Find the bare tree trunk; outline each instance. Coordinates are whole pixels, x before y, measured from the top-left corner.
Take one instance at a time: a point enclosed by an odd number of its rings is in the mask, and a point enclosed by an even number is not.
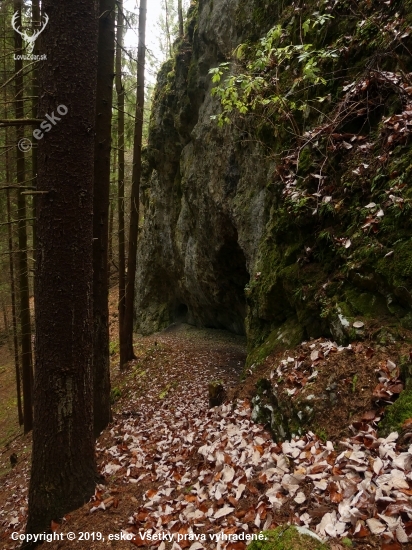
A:
[[[13,244],[11,221],[11,210],[10,191],[7,189],[7,210],[8,230],[9,267],[10,271],[10,284],[11,292],[12,314],[13,336],[14,360],[15,364],[16,382],[17,402],[19,425],[23,425],[24,420],[21,397],[20,368],[18,338],[16,308],[16,297],[14,271]],[[8,163],[6,159],[6,167]]]
[[[42,35],[42,49],[48,58],[39,71],[39,110],[43,113],[66,113],[56,126],[38,143],[38,188],[40,192],[37,205],[38,219],[37,229],[38,249],[35,275],[36,355],[33,443],[27,533],[36,534],[50,529],[51,520],[62,517],[70,511],[83,505],[94,493],[96,476],[93,428],[93,307],[92,300],[93,278],[93,192],[96,103],[98,13],[95,0],[42,0],[42,7],[49,17],[49,23]]]
[[[9,274],[10,272],[10,292],[12,311],[13,346],[16,381],[17,405],[19,426],[22,426],[24,421],[21,394],[21,381],[18,334],[18,328],[16,312],[16,294],[14,268],[14,252],[11,213],[11,208],[10,189],[6,189],[7,226],[8,232]],[[7,127],[5,130],[5,144],[6,148],[5,155],[6,181],[11,183],[12,179],[9,167],[9,153],[8,149],[9,143],[9,132]],[[4,113],[7,117],[7,90],[4,86]],[[4,74],[6,74],[6,58],[4,55],[3,62]],[[4,50],[6,52],[5,34],[3,42]]]
[[[109,213],[112,103],[114,70],[114,38],[115,0],[100,0],[99,7],[98,71],[96,105],[96,137],[95,144],[93,209],[94,213],[93,230],[94,235],[93,244],[93,305],[94,327],[94,353],[93,362],[94,384],[94,431],[96,438],[111,420],[110,382],[109,326],[108,291],[108,231]]]
[[[138,57],[137,80],[137,96],[134,133],[133,164],[132,177],[131,205],[127,271],[124,326],[124,348],[121,352],[121,366],[126,362],[135,358],[133,347],[133,319],[135,288],[135,281],[137,262],[137,251],[139,216],[139,198],[141,171],[141,162],[144,104],[144,79],[146,47],[145,42],[147,0],[141,0],[139,18],[139,38]]]
[[[7,315],[6,306],[4,302],[4,299],[2,299],[2,310],[3,314],[4,330],[4,334],[7,341],[9,344],[9,327]]]
[[[184,24],[183,15],[182,0],[178,0],[178,12],[179,32],[179,36],[182,38],[184,35]]]
[[[112,197],[112,180],[110,177],[110,195],[109,218],[109,232],[108,255],[108,266],[109,288],[110,286],[110,279],[111,275],[114,256],[113,247],[114,218],[115,207],[116,203],[113,195]],[[116,146],[113,150],[111,170],[111,174],[117,175],[117,160],[118,152]],[[113,127],[112,132],[114,133],[117,129]]]
[[[34,62],[32,73],[32,117],[37,119],[38,113],[38,65]],[[32,228],[33,258],[35,264],[36,256],[36,204],[37,198],[35,194],[32,197],[32,215],[33,219]],[[40,21],[40,9],[39,0],[32,0],[32,32],[34,33],[38,28]],[[35,189],[37,184],[36,180],[38,165],[37,164],[37,146],[35,143],[32,149],[32,185]],[[37,42],[37,39],[34,45],[33,55],[39,55],[39,50]],[[34,290],[34,280],[33,282],[33,292]]]
[[[109,217],[109,232],[108,255],[108,271],[109,285],[110,287],[111,265],[112,267],[113,257],[113,237],[114,215],[114,200],[110,199],[110,204],[109,208],[110,212]]]
[[[18,210],[19,274],[21,331],[21,343],[22,353],[21,358],[23,377],[23,399],[24,421],[24,432],[27,433],[33,428],[32,396],[32,382],[33,378],[32,365],[31,334],[28,270],[27,253],[27,237],[25,196],[19,191],[17,204]],[[20,119],[24,116],[23,93],[23,67],[22,60],[18,58],[22,51],[22,36],[14,31],[14,40],[16,56],[14,69],[16,74],[15,81],[15,113],[16,119]],[[17,184],[21,185],[25,180],[25,165],[24,152],[17,146],[16,151],[16,158]],[[21,16],[22,0],[14,0],[14,9],[18,14],[17,25],[21,27]],[[24,127],[16,127],[16,139],[19,144],[24,137]]]
[[[165,12],[165,16],[166,36],[166,48],[168,52],[170,57],[172,57],[171,38],[170,32],[169,15],[168,4],[168,0],[164,0]]]
[[[118,235],[118,239],[119,295],[118,303],[119,315],[119,332],[120,354],[120,366],[126,361],[125,355],[125,340],[124,323],[125,305],[125,226],[124,215],[125,211],[124,198],[124,175],[125,171],[124,136],[124,108],[125,106],[124,89],[122,81],[122,62],[123,28],[124,23],[123,12],[123,1],[120,0],[118,4],[117,25],[116,67],[116,80],[118,128]]]

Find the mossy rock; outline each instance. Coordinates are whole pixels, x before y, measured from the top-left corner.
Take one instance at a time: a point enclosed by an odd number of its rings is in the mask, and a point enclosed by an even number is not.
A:
[[[398,399],[395,403],[386,408],[384,417],[379,428],[379,432],[384,436],[385,436],[392,432],[396,431],[400,432],[402,429],[402,424],[408,419],[412,418],[412,390],[404,390]]]
[[[290,439],[295,436],[305,433],[313,418],[313,406],[304,398],[295,400],[290,396],[283,393],[279,394],[268,379],[262,378],[256,383],[256,394],[252,400],[252,421],[265,425],[271,432],[274,440],[279,442]]]
[[[350,289],[345,292],[345,296],[348,302],[357,315],[359,314],[369,318],[373,318],[385,316],[388,316],[390,312],[387,307],[385,299],[380,295],[367,292],[361,292],[357,289]]]
[[[264,534],[266,540],[253,540],[249,547],[249,550],[329,550],[330,546],[319,541],[315,535],[310,535],[306,534],[304,529],[300,528],[301,533],[295,526],[280,526],[274,530],[265,531],[261,534]]]
[[[295,347],[304,339],[305,331],[303,326],[299,322],[297,318],[293,317],[284,322],[281,326],[272,331],[266,339],[265,337],[265,342],[253,350],[251,354],[248,356],[246,366],[259,365],[272,353],[276,351]]]

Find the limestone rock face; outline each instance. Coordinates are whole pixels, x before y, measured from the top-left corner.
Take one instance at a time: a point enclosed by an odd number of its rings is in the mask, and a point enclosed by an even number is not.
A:
[[[136,330],[148,334],[176,322],[226,329],[248,337],[249,350],[248,365],[259,364],[274,348],[290,347],[309,337],[329,336],[341,343],[364,338],[370,330],[387,326],[381,338],[393,338],[394,326],[412,329],[412,298],[410,281],[412,276],[411,217],[391,199],[394,174],[402,174],[405,182],[412,167],[409,144],[391,151],[386,166],[377,165],[383,142],[379,133],[385,118],[403,110],[394,91],[385,91],[386,103],[368,128],[361,114],[351,122],[350,131],[362,133],[360,144],[367,140],[369,149],[360,156],[352,144],[325,158],[314,145],[292,137],[281,117],[276,125],[265,125],[258,116],[240,117],[222,128],[211,118],[220,112],[220,104],[211,92],[213,86],[209,70],[232,58],[233,50],[241,43],[258,44],[258,40],[279,21],[296,29],[292,5],[265,0],[194,0],[189,11],[186,36],[176,45],[174,57],[163,65],[158,77],[151,118],[142,185],[143,217],[139,240],[136,292]],[[343,7],[323,33],[320,47],[339,48],[344,37],[355,35],[357,22],[346,17]],[[334,67],[348,78],[348,82],[361,78],[359,68],[364,55],[365,67],[374,56],[374,43],[366,39],[354,46],[357,62],[351,65],[349,57],[342,53]],[[302,201],[287,196],[279,167],[289,153],[299,157],[296,179]],[[324,95],[345,103],[345,82],[331,78]],[[325,102],[325,114],[316,109],[304,122],[304,129],[319,127],[326,119],[333,119]],[[316,171],[321,169],[325,183],[324,198],[319,192]],[[410,209],[411,190],[402,183],[403,202]],[[372,171],[364,176],[354,168],[359,160]],[[369,203],[376,204],[376,219],[371,227]],[[334,135],[349,131],[343,124],[333,129]],[[316,2],[309,0],[304,9],[317,11]],[[290,92],[293,88],[295,71],[290,69]],[[391,66],[390,70],[403,74],[406,68]],[[290,40],[301,40],[300,34]]]
[[[144,185],[144,222],[140,240],[137,285],[137,329],[145,333],[157,330],[179,320],[207,327],[225,328],[241,335],[245,332],[246,303],[244,290],[256,261],[257,250],[268,218],[266,192],[270,166],[264,159],[264,152],[260,145],[249,140],[246,132],[228,128],[221,131],[210,117],[218,111],[218,103],[210,94],[212,83],[207,71],[228,57],[242,38],[234,24],[238,7],[237,0],[202,0],[190,11],[189,34],[180,46],[177,58],[165,64],[159,74],[147,154],[147,179]]]

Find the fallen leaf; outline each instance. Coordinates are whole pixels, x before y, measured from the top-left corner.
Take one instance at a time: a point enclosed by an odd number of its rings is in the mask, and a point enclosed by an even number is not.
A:
[[[370,518],[366,520],[366,523],[370,530],[373,535],[377,535],[381,534],[386,530],[386,526],[378,520],[374,518]]]
[[[226,547],[227,550],[245,550],[246,546],[246,544],[245,543],[241,541],[236,541],[238,542],[229,542],[227,546]]]
[[[376,411],[372,411],[372,410],[364,413],[361,420],[368,421],[375,419],[376,415]]]
[[[234,511],[234,508],[228,506],[224,506],[224,507],[218,510],[214,515],[214,519],[217,519],[227,515]]]

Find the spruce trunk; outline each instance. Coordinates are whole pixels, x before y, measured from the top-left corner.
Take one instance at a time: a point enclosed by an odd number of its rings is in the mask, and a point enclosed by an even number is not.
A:
[[[135,287],[135,282],[137,263],[137,252],[139,217],[140,190],[142,143],[143,127],[144,105],[144,86],[145,56],[146,50],[145,39],[147,0],[141,0],[139,18],[139,36],[137,82],[137,96],[134,133],[133,162],[131,199],[130,222],[126,287],[124,330],[124,348],[121,352],[121,367],[124,362],[129,361],[135,358],[133,347],[133,322]]]
[[[111,124],[114,69],[114,38],[115,0],[100,0],[99,7],[98,71],[96,106],[96,129],[94,171],[94,183],[93,206],[94,215],[93,226],[93,300],[94,334],[93,372],[94,384],[94,431],[96,438],[111,420],[110,384],[109,326],[108,291],[108,235],[110,180],[111,140]]]
[[[17,207],[18,211],[18,241],[19,247],[18,256],[19,260],[18,264],[20,300],[21,348],[21,353],[23,397],[24,433],[28,433],[33,428],[32,389],[33,379],[31,337],[31,330],[27,249],[26,203],[24,195],[18,191]],[[16,119],[24,118],[23,87],[23,60],[18,59],[22,52],[22,36],[14,31],[15,57],[15,113]],[[20,145],[24,137],[24,126],[16,126],[16,177],[17,185],[23,185],[25,181],[25,162],[24,153]],[[14,0],[14,10],[18,13],[17,26],[21,26],[21,14],[22,4],[21,0]]]
[[[89,500],[95,489],[95,466],[93,424],[93,379],[92,375],[93,333],[92,289],[93,285],[93,215],[94,139],[97,63],[98,15],[95,0],[43,0],[42,9],[49,17],[49,22],[42,35],[42,50],[48,57],[39,69],[39,113],[60,118],[39,143],[37,184],[40,191],[37,207],[38,219],[38,251],[35,274],[36,365],[34,395],[34,425],[27,533],[39,533],[50,528],[51,520],[57,520]]]
[[[118,235],[118,248],[119,284],[119,296],[118,300],[119,320],[120,363],[121,368],[126,361],[125,355],[125,339],[124,326],[125,304],[125,223],[124,216],[125,212],[124,197],[125,152],[124,151],[125,144],[124,135],[124,122],[125,118],[124,113],[125,104],[124,91],[122,80],[122,58],[123,36],[123,27],[124,23],[123,14],[123,2],[120,0],[118,4],[117,23],[116,69],[116,80],[118,128]]]

